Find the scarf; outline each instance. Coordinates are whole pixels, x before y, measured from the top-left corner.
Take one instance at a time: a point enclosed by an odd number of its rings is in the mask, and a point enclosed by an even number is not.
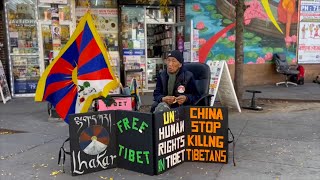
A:
[[[173,74],[169,73],[168,74],[169,77],[168,82],[168,86],[167,84],[168,88],[168,95],[171,96],[173,95],[173,91],[176,79],[176,75],[177,75],[179,71],[177,71],[177,72]]]

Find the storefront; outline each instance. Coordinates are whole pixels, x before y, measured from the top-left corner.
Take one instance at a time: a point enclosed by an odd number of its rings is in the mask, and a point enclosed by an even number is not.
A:
[[[170,12],[168,16],[164,16],[160,10],[158,1],[134,1],[98,0],[90,0],[90,11],[93,17],[95,24],[100,36],[107,47],[111,58],[111,63],[116,74],[119,79],[121,78],[124,85],[129,85],[133,77],[137,79],[139,88],[143,89],[143,91],[151,91],[155,88],[156,74],[164,68],[164,60],[170,50],[177,49],[177,36],[180,44],[183,39],[184,29],[184,25],[176,25],[179,21],[177,8],[179,3],[174,1],[169,5]],[[41,74],[48,65],[64,46],[70,37],[80,19],[88,9],[87,0],[15,0],[17,1],[6,0],[5,4],[6,30],[8,35],[7,40],[11,89],[13,96],[17,97],[22,96],[34,96],[37,84]],[[120,93],[118,89],[112,93]]]
[[[37,84],[41,74],[49,63],[65,44],[74,28],[72,20],[72,5],[70,1],[66,0],[59,0],[59,4],[48,0],[20,0],[16,1],[6,1],[5,6],[6,25],[9,59],[9,65],[11,88],[12,96],[34,96]]]
[[[121,28],[120,33],[122,56],[124,67],[124,82],[129,85],[132,79],[136,78],[138,83],[138,87],[145,92],[151,92],[155,89],[156,81],[156,77],[159,72],[165,68],[165,59],[170,51],[178,49],[177,38],[183,39],[184,29],[184,25],[178,23],[179,19],[177,15],[177,11],[178,2],[173,2],[169,7],[170,13],[165,17],[161,12],[159,6],[156,1],[150,2],[145,2],[137,3],[140,1],[120,1],[119,8],[121,11]],[[179,46],[182,53],[184,47]]]
[[[45,68],[64,46],[67,42],[75,28],[78,21],[87,10],[86,0],[81,0],[77,1],[71,0],[19,0],[15,1],[7,0],[5,4],[6,28],[8,36],[7,37],[9,57],[9,69],[12,95],[16,97],[23,96],[34,96],[37,84],[41,74]],[[99,33],[101,37],[107,46],[111,57],[112,57],[111,63],[118,77],[120,73],[119,64],[120,60],[118,44],[118,15],[117,2],[114,0],[101,0],[92,2],[90,7],[92,15]],[[120,93],[118,89],[112,93]]]

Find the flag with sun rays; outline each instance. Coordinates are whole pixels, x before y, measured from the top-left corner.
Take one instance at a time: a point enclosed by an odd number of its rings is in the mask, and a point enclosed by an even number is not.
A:
[[[98,34],[90,14],[86,13],[82,18],[70,39],[60,53],[46,69],[42,75],[38,83],[35,97],[35,101],[49,101],[55,108],[60,117],[64,119],[68,124],[68,115],[70,114],[87,112],[91,104],[93,99],[102,96],[106,97],[109,91],[116,88],[118,84],[109,62],[110,58],[105,47]]]

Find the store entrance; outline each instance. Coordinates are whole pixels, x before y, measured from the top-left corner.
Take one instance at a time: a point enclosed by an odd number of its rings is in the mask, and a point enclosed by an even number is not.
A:
[[[148,86],[148,91],[153,91],[155,88],[156,84],[157,76],[165,68],[165,60],[169,53],[171,51],[175,49],[175,38],[173,38],[175,33],[175,29],[173,25],[167,24],[148,24],[146,25],[147,29],[147,42],[146,46],[147,62],[147,68],[146,75]]]

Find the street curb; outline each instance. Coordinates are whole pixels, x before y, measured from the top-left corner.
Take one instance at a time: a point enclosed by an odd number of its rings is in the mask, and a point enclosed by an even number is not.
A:
[[[320,103],[320,100],[314,100],[298,99],[283,99],[279,98],[281,99],[277,98],[276,99],[270,98],[257,98],[257,100],[264,100],[277,101],[281,101],[296,102],[305,102],[316,103]]]

